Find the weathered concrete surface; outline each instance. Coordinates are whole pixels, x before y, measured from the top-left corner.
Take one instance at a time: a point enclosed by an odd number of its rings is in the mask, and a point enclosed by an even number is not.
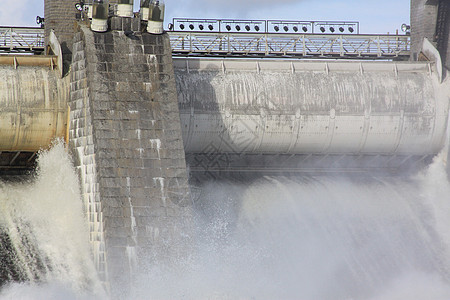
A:
[[[49,68],[38,67],[20,66],[16,69],[11,66],[0,66],[0,151],[37,151],[42,148],[48,147],[53,139],[65,136],[67,125],[67,112],[69,96],[69,78],[60,79],[57,71]]]
[[[103,33],[93,33],[83,25],[75,38],[71,78],[71,112],[70,147],[76,160],[76,166],[80,174],[83,195],[87,208],[91,229],[91,238],[98,267],[104,279],[109,281],[113,295],[117,294],[127,280],[141,268],[163,261],[169,264],[179,257],[189,237],[190,217],[190,198],[180,125],[170,46],[167,35],[157,36],[135,32],[126,36],[122,30]]]
[[[448,85],[440,85],[432,63],[354,62],[259,61],[176,59],[175,64],[181,119],[186,153],[287,154],[342,154],[357,155],[366,154],[389,155],[421,155],[438,153],[445,142],[450,95]]]

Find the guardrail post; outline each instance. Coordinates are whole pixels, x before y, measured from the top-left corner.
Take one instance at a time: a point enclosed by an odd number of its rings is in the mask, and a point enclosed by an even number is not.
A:
[[[9,29],[10,44],[10,50],[12,53],[13,48],[13,44],[12,33],[12,28]]]
[[[377,54],[379,58],[382,54],[381,51],[380,39],[380,36],[377,36],[377,49],[378,53]]]
[[[304,33],[302,36],[303,41],[302,39],[303,48],[302,51],[303,52],[303,56],[306,56],[306,41]]]
[[[268,55],[269,53],[269,47],[268,38],[267,34],[264,35],[265,41],[265,49],[266,47],[265,52],[265,54]]]
[[[390,37],[388,37],[387,42],[387,51],[386,49],[387,53],[391,53],[390,41]]]

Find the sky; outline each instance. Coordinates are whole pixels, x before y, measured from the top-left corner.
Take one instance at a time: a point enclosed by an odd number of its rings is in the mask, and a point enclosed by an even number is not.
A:
[[[410,0],[289,0],[185,0],[166,0],[166,21],[169,22],[173,18],[199,18],[256,19],[268,19],[312,21],[360,21],[360,33],[393,33],[400,28],[402,23],[409,24],[410,16]],[[2,4],[0,11],[0,26],[37,26],[35,22],[36,16],[44,17],[44,0],[1,0]],[[139,0],[135,0],[135,12],[139,9]]]

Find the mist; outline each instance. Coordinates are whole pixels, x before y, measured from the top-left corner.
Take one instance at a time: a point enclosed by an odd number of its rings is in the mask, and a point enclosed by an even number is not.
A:
[[[192,175],[191,182],[195,213],[194,221],[196,229],[190,240],[195,242],[186,248],[186,256],[174,258],[175,264],[159,264],[152,256],[140,261],[140,267],[133,275],[125,299],[366,299],[370,300],[391,299],[450,299],[450,266],[449,201],[450,188],[445,168],[445,155],[441,154],[424,170],[408,176],[371,175],[367,176],[327,175],[242,175],[213,177]],[[57,145],[50,151],[40,155],[36,176],[28,182],[1,184],[2,206],[2,226],[7,226],[11,237],[18,228],[27,228],[19,234],[26,234],[42,264],[32,264],[22,248],[17,262],[27,274],[34,274],[21,282],[8,284],[1,289],[0,299],[107,299],[95,271],[89,251],[88,231],[78,190],[78,182],[69,158],[62,145]],[[20,250],[20,240],[12,239],[16,251]],[[113,300],[124,295],[111,295]]]
[[[447,215],[450,209],[447,197],[450,191],[442,155],[436,158],[434,163],[420,173],[405,177],[374,176],[352,177],[339,175],[327,176],[230,176],[219,179],[192,179],[195,199],[197,233],[195,249],[189,257],[181,259],[175,268],[148,264],[146,272],[137,275],[131,298],[140,299],[146,295],[153,299],[367,299],[450,299],[450,237],[447,229],[450,225]]]

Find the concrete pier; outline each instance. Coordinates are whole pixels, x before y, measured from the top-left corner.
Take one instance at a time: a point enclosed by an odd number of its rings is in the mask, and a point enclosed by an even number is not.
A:
[[[168,39],[166,35],[157,36],[138,32],[111,31],[106,33],[93,33],[89,28],[82,26],[74,39],[71,78],[71,101],[70,148],[73,153],[80,176],[82,192],[87,208],[91,230],[91,239],[98,268],[105,281],[110,283],[113,294],[117,294],[114,288],[128,280],[146,264],[154,264],[158,261],[142,260],[142,257],[152,257],[156,260],[169,262],[180,256],[190,225],[190,200],[171,55]]]

